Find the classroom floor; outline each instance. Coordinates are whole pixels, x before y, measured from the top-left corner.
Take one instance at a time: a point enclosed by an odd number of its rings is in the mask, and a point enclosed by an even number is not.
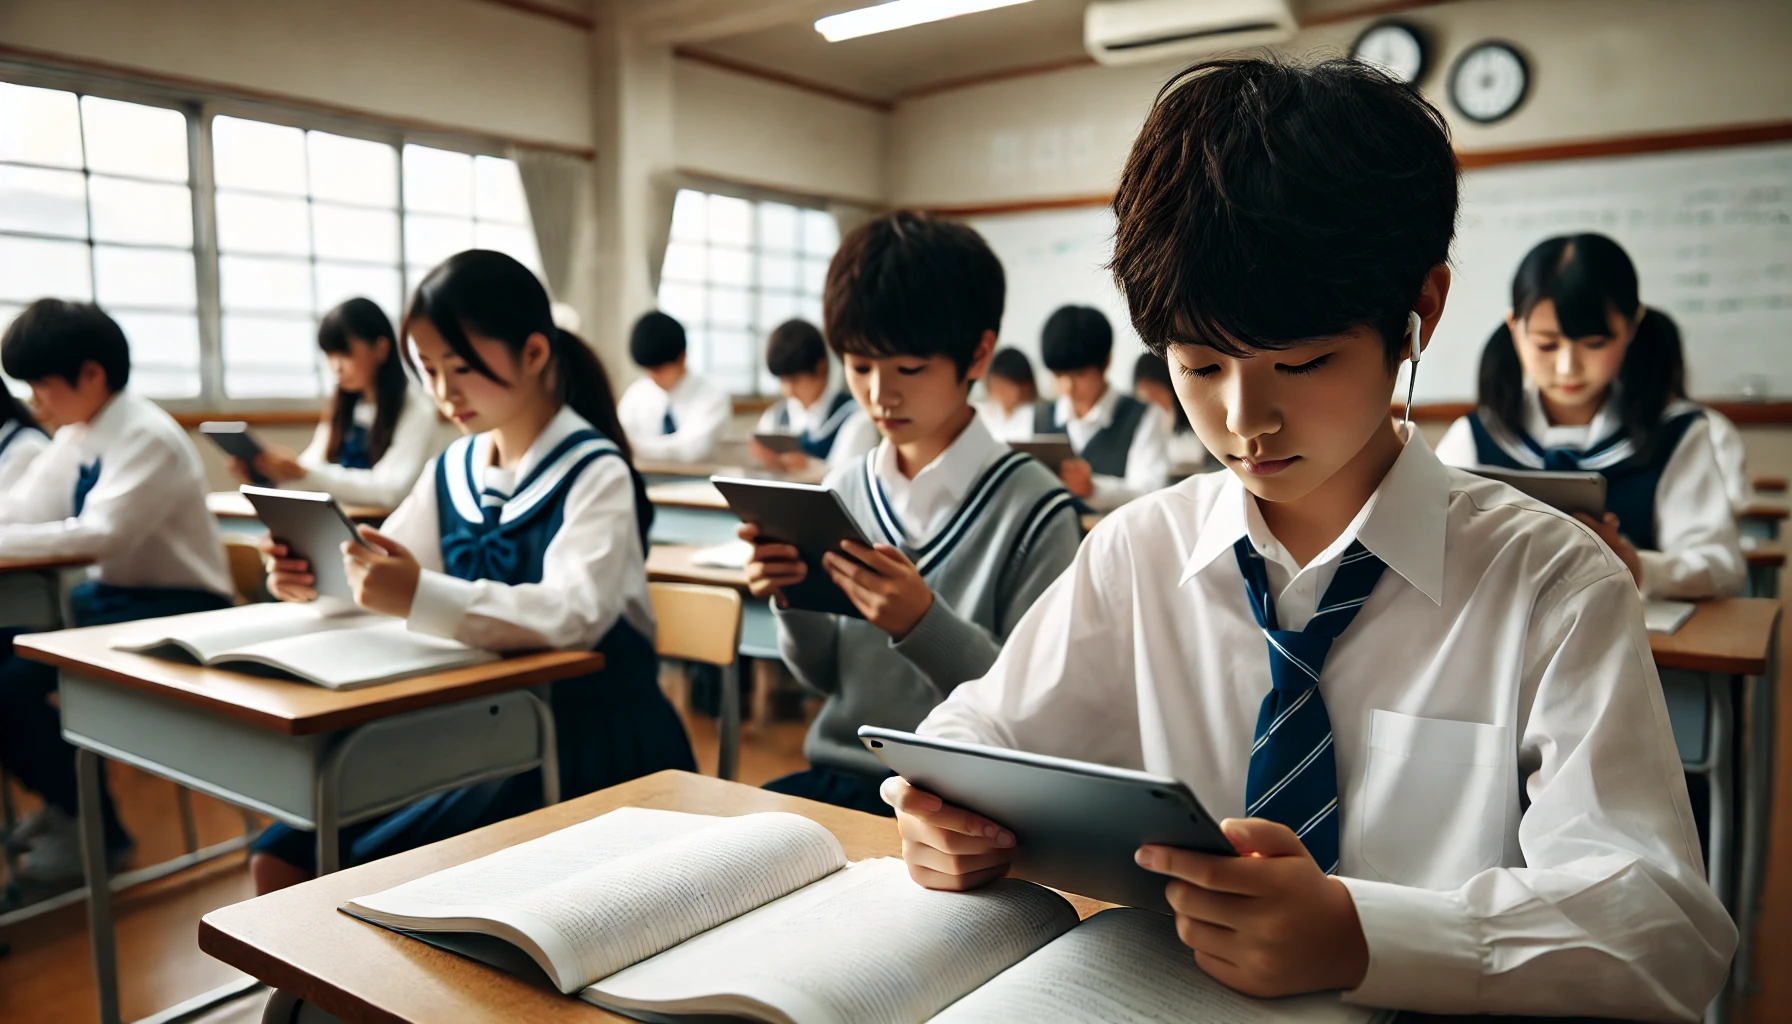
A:
[[[117,899],[123,1019],[134,1020],[231,981],[237,973],[199,951],[194,938],[199,917],[213,909],[249,898],[253,894],[243,855],[238,854],[130,891]],[[84,905],[76,904],[0,932],[0,943],[11,944],[11,953],[0,958],[0,1020],[12,1024],[65,1024],[95,1020],[97,1011],[90,969]],[[1737,1009],[1736,1024],[1767,1024],[1781,1020],[1792,998],[1792,932],[1792,699],[1780,701],[1779,746],[1773,832],[1763,918],[1757,942],[1758,993]],[[133,867],[155,863],[183,852],[173,785],[122,766],[109,766],[121,813],[138,842]],[[740,778],[755,785],[802,767],[802,722],[748,726],[743,735]],[[193,801],[201,845],[222,841],[240,832],[243,818],[228,806],[196,794]],[[717,729],[712,719],[685,715],[704,772],[714,772]],[[260,995],[220,1008],[202,1019],[204,1024],[252,1024],[259,1020]],[[1792,678],[1792,645],[1784,645],[1781,678]],[[23,810],[32,805],[14,793]]]

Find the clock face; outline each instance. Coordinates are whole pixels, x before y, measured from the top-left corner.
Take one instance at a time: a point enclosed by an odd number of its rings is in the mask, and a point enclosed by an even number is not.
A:
[[[1512,47],[1504,43],[1490,42],[1472,47],[1458,59],[1451,73],[1449,87],[1452,102],[1465,117],[1480,123],[1491,123],[1510,115],[1522,102],[1528,90],[1528,68],[1522,56]]]
[[[1378,66],[1400,81],[1414,85],[1422,78],[1426,64],[1426,51],[1418,31],[1405,23],[1389,21],[1376,24],[1364,32],[1353,47],[1351,55],[1354,60]]]

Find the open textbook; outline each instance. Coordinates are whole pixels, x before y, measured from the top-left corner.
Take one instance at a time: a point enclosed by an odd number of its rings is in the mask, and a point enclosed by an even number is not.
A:
[[[782,1024],[989,1024],[1017,1020],[1112,1024],[1182,1021],[1218,1024],[1364,1024],[1390,1015],[1347,1005],[1331,994],[1263,1002],[1233,993],[1198,970],[1168,917],[1149,911],[1115,907],[1083,921],[1064,896],[1028,882],[1004,879],[970,893],[931,892],[910,881],[902,861],[886,858],[850,863],[829,830],[797,814],[763,813],[723,818],[626,807],[503,851],[349,902],[343,911],[516,973],[543,974],[560,991],[622,1014],[649,1021],[698,1020],[721,1015]]]
[[[272,669],[330,689],[349,689],[496,660],[499,655],[451,640],[410,632],[403,620],[365,612],[330,612],[303,604],[271,602],[143,622],[143,632],[118,639],[111,646],[118,650],[190,658],[208,666],[249,666]]]

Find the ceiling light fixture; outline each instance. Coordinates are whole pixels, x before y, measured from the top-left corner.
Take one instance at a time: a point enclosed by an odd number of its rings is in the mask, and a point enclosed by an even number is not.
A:
[[[835,42],[1018,4],[1029,0],[889,0],[883,3],[822,18],[814,23],[814,28],[830,42]]]

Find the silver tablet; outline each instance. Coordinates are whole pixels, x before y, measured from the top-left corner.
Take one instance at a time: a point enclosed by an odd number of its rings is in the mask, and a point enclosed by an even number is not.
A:
[[[753,439],[764,447],[778,454],[790,454],[802,451],[802,436],[797,434],[783,433],[766,433],[754,433]]]
[[[1606,479],[1601,473],[1587,471],[1545,471],[1508,469],[1476,465],[1470,472],[1503,482],[1540,501],[1568,514],[1583,513],[1599,518],[1606,510]]]
[[[1076,457],[1068,436],[1064,434],[1046,434],[1014,439],[1007,442],[1011,448],[1030,455],[1044,464],[1055,474],[1059,472],[1063,462]]]
[[[1227,856],[1236,854],[1216,822],[1183,783],[1168,777],[1048,756],[925,737],[864,725],[857,733],[869,750],[912,785],[1009,828],[1017,838],[1012,875],[1090,898],[1169,913],[1163,892],[1170,878],[1138,868],[1133,855],[1142,844],[1159,844]]]
[[[321,596],[353,600],[340,551],[342,542],[362,543],[351,521],[330,495],[325,493],[244,486],[239,489],[255,508],[259,518],[277,541],[287,546],[292,556],[307,559],[314,580],[314,589]]]

